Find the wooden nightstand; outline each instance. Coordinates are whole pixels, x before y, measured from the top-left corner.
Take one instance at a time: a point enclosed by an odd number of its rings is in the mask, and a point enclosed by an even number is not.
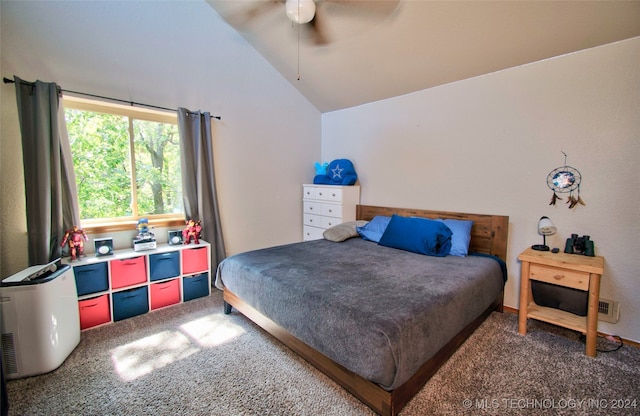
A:
[[[521,253],[517,258],[522,262],[521,271],[519,321],[519,334],[526,335],[527,318],[535,319],[581,332],[586,334],[586,356],[596,357],[596,346],[600,280],[604,266],[604,258],[600,256],[594,257],[545,251],[537,251],[530,248]],[[539,306],[534,302],[531,289],[530,280],[536,280],[589,292],[587,317],[580,316],[558,309]]]

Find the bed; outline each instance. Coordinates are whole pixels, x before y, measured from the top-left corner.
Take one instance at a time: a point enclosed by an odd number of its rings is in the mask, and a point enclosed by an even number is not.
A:
[[[435,372],[494,310],[502,311],[503,290],[506,279],[506,260],[508,225],[508,216],[472,214],[358,205],[357,220],[370,221],[376,217],[397,215],[407,218],[442,218],[473,221],[469,251],[474,255],[434,257],[385,246],[356,237],[340,242],[317,240],[274,247],[237,254],[222,261],[216,273],[216,286],[222,290],[227,315],[234,308],[293,350],[380,415],[396,415],[424,385]]]

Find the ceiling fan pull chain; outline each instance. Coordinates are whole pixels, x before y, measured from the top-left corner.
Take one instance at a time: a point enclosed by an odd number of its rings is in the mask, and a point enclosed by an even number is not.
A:
[[[297,24],[297,51],[297,78],[298,82],[301,78],[300,73],[300,26],[301,25]],[[294,24],[292,21],[292,25]]]

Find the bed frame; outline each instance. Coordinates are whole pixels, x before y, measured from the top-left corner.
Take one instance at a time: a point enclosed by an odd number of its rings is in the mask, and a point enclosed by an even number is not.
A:
[[[296,338],[283,328],[251,307],[229,290],[224,289],[225,313],[230,313],[233,307],[295,352],[348,391],[377,413],[386,416],[395,416],[422,388],[426,383],[446,361],[489,315],[494,310],[502,312],[503,304],[503,292],[500,293],[491,306],[453,338],[417,371],[406,383],[392,391],[388,391],[345,368]],[[370,220],[377,215],[391,216],[392,214],[430,218],[448,218],[474,221],[471,233],[470,251],[494,255],[506,262],[509,216],[475,214],[357,205],[356,218],[360,220]]]

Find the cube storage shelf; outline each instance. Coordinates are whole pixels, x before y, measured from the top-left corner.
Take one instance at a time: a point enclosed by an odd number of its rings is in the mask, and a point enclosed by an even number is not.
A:
[[[159,245],[156,249],[136,252],[132,249],[116,250],[113,255],[103,256],[86,256],[75,262],[63,261],[73,267],[76,282],[81,329],[83,330],[140,315],[158,309],[210,295],[211,280],[210,273],[210,244],[201,240],[199,244],[181,245]]]

